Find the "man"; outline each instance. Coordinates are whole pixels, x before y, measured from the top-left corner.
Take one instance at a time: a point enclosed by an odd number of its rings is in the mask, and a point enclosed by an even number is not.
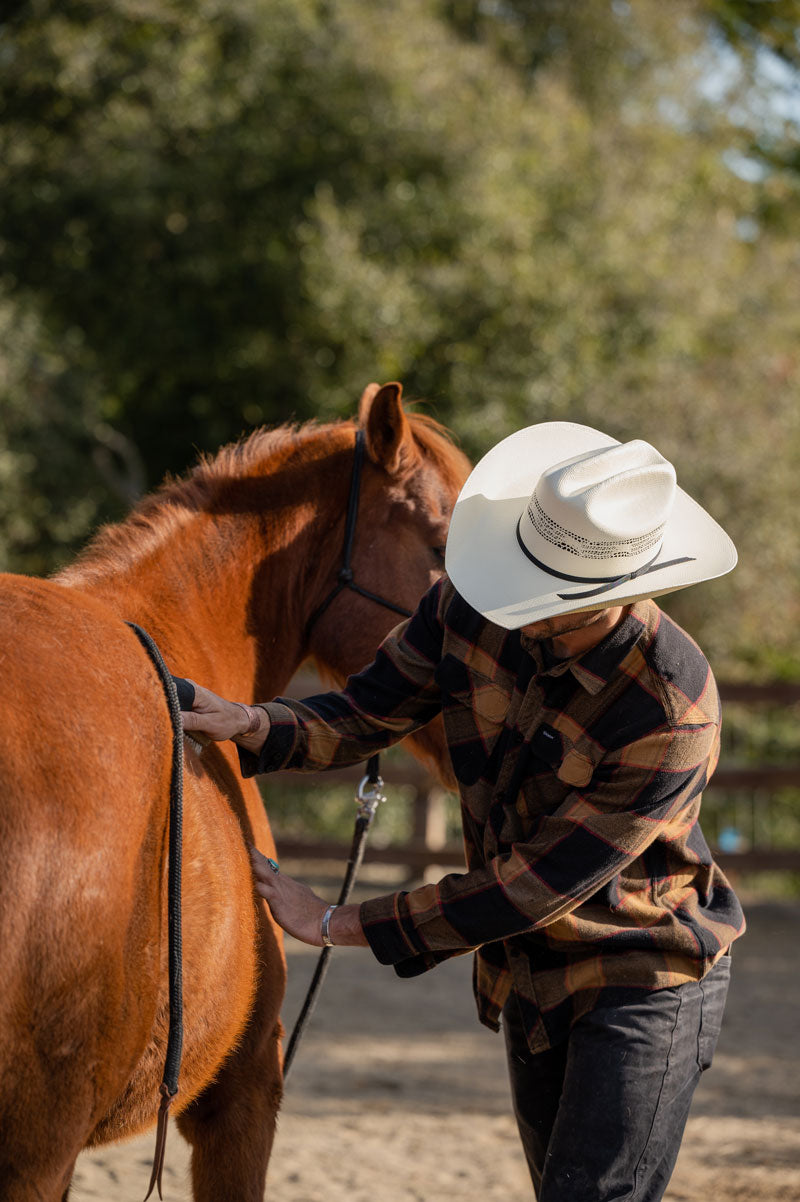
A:
[[[699,648],[655,604],[651,597],[724,574],[736,565],[736,549],[721,528],[677,486],[673,467],[641,440],[623,444],[593,429],[569,423],[546,423],[519,431],[488,452],[469,477],[454,509],[446,550],[446,572],[407,621],[388,636],[371,664],[340,692],[250,709],[200,689],[185,728],[237,741],[244,774],[287,768],[314,770],[357,762],[442,713],[461,800],[468,870],[420,888],[335,908],[253,851],[256,884],[281,926],[304,942],[364,945],[401,976],[413,976],[462,951],[475,949],[474,985],[480,1019],[504,1030],[515,1113],[539,1202],[651,1202],[662,1197],[674,1165],[695,1085],[713,1055],[728,986],[731,943],[745,928],[739,902],[712,858],[697,821],[701,794],[719,756],[719,702],[713,676]]]

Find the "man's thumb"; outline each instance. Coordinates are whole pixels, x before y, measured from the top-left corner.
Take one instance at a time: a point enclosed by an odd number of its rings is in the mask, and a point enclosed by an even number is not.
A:
[[[194,682],[188,679],[173,676],[172,679],[176,689],[179,705],[182,711],[191,711],[196,696]]]

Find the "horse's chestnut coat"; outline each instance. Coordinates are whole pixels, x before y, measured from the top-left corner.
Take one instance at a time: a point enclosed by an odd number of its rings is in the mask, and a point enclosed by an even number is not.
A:
[[[4,1202],[61,1202],[81,1148],[139,1132],[156,1121],[167,1028],[166,848],[171,733],[164,696],[151,662],[125,621],[137,622],[154,637],[170,670],[237,701],[267,700],[281,691],[308,654],[337,682],[366,664],[397,616],[349,591],[338,596],[303,643],[307,619],[334,582],[339,565],[355,433],[354,422],[260,431],[144,500],[122,524],[102,530],[74,564],[51,580],[0,575],[0,836],[4,861],[0,884],[0,1192]],[[198,753],[187,742],[184,815],[183,912],[185,1037],[180,1089],[172,1110],[192,1149],[193,1197],[204,1202],[261,1202],[281,1089],[280,1012],[286,974],[280,935],[253,889],[247,847],[276,855],[263,802],[254,782],[242,780],[233,744],[211,744]],[[435,577],[452,505],[470,466],[432,420],[403,412],[398,384],[367,388],[358,413],[367,449],[352,567],[360,584],[411,609]],[[422,734],[423,750],[446,766],[445,746],[435,725]]]

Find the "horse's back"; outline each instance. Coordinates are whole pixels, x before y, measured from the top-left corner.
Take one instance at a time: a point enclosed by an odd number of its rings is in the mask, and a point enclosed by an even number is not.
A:
[[[156,794],[163,798],[169,777],[169,731],[165,724],[165,703],[158,680],[134,634],[112,611],[88,596],[48,581],[0,575],[0,701],[3,717],[0,727],[0,825],[6,839],[21,838],[26,850],[39,845],[48,858],[51,890],[79,888],[75,856],[84,853],[83,836],[88,827],[96,833],[99,823],[109,837],[105,846],[127,846],[134,831],[145,829]],[[119,877],[122,864],[94,863],[97,874]]]
[[[0,881],[0,1179],[13,1184],[19,1175],[51,1184],[55,1196],[70,1148],[79,1147],[127,1079],[153,1024],[160,966],[161,871],[166,823],[169,770],[169,732],[158,682],[132,632],[111,611],[89,597],[49,581],[0,575],[0,838],[4,860]],[[9,1184],[2,1198],[26,1198],[24,1186]]]

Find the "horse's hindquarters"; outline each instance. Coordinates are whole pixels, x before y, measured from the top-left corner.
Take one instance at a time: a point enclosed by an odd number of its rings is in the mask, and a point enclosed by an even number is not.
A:
[[[5,864],[0,879],[0,1131],[0,1180],[19,1174],[29,1182],[58,1180],[71,1164],[101,1114],[119,1092],[148,1037],[156,1007],[159,970],[161,879],[169,766],[169,730],[164,728],[164,701],[125,627],[99,606],[49,582],[1,577],[0,640],[5,652],[1,680],[4,718],[0,735],[0,824]]]
[[[125,625],[93,600],[49,582],[0,577],[0,642],[5,650],[0,688],[4,717],[0,730],[0,836],[5,855],[0,885],[0,1192],[3,1202],[29,1197],[10,1182],[40,1198],[62,1198],[77,1152],[87,1143],[123,1136],[154,1122],[167,1037],[166,859],[171,736],[164,696],[147,656]],[[275,1035],[283,982],[283,960],[278,941],[253,893],[246,842],[266,843],[266,821],[252,783],[245,786],[234,766],[215,750],[208,770],[188,756],[184,823],[183,916],[185,1037],[177,1112],[196,1099],[195,1110],[215,1077],[235,1078],[238,1045],[246,1047],[268,1093],[278,1091],[280,1075]]]

